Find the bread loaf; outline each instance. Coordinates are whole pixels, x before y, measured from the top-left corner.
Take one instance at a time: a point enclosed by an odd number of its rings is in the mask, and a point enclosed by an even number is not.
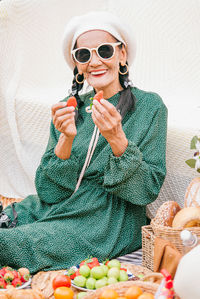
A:
[[[172,225],[173,228],[183,228],[196,227],[200,227],[200,208],[198,207],[186,207],[188,208],[184,208],[179,211],[174,218]]]
[[[200,177],[197,177],[192,180],[187,188],[185,195],[184,202],[184,207],[188,207],[192,206],[196,207],[200,207]]]
[[[181,210],[181,208],[177,202],[173,201],[168,201],[164,203],[159,207],[159,208],[154,219],[154,223],[160,225],[166,226],[170,226],[171,228],[173,220],[175,215]]]

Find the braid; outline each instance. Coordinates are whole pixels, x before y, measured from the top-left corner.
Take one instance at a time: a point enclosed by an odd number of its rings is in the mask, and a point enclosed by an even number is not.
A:
[[[76,75],[78,74],[78,70],[77,67],[75,67],[73,72],[74,76],[72,83],[71,96],[75,96],[75,97],[77,101],[77,107],[80,108],[84,103],[82,102],[78,93],[83,87],[83,85],[84,83],[79,84],[76,80]],[[79,110],[76,109],[75,112],[75,120],[77,123],[78,118],[80,117]],[[78,75],[78,77],[82,77],[80,79],[80,83],[83,79],[83,75]]]
[[[128,74],[123,75],[119,73],[119,79],[120,83],[123,88],[123,89],[120,93],[120,98],[116,108],[120,113],[123,119],[128,111],[134,111],[135,107],[136,98],[135,97],[131,91],[131,83],[129,79],[129,72],[126,73]],[[122,66],[120,63],[120,69],[123,74],[126,70],[126,66]],[[126,64],[128,65],[127,61]]]

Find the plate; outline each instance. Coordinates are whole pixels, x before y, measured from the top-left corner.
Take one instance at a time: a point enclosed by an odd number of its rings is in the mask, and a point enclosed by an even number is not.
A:
[[[31,284],[31,278],[29,278],[29,280],[21,285],[21,286],[14,288],[17,289],[23,289],[27,287]],[[0,291],[7,291],[7,289],[1,289],[0,287]]]
[[[71,285],[75,288],[82,291],[96,291],[96,289],[93,289],[93,290],[82,287],[76,286],[73,282],[73,280],[71,280]],[[134,275],[128,270],[127,269],[128,279],[130,279],[136,276]],[[74,266],[72,267],[70,268],[73,268],[75,271],[78,270],[78,267]],[[63,274],[67,275],[68,273],[67,271]]]

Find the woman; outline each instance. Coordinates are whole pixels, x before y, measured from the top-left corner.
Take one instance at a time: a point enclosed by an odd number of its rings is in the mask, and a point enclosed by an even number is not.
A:
[[[146,225],[146,206],[157,198],[166,173],[165,162],[167,110],[158,94],[146,92],[131,86],[128,75],[128,63],[131,64],[135,53],[135,44],[132,38],[131,31],[120,22],[117,17],[105,12],[92,12],[83,16],[73,18],[67,25],[64,37],[63,47],[65,59],[74,72],[72,91],[78,101],[78,110],[73,107],[66,106],[67,98],[52,107],[52,120],[48,145],[37,170],[35,182],[38,195],[28,197],[20,203],[16,204],[15,208],[18,214],[18,223],[15,229],[0,229],[0,265],[8,264],[13,267],[28,267],[32,273],[42,270],[52,270],[66,268],[78,263],[89,256],[94,256],[102,260],[119,256],[129,253],[141,247],[141,226]],[[80,95],[84,79],[94,89],[90,92]],[[95,99],[90,110],[91,99],[99,90],[103,90],[103,99],[99,102]],[[12,210],[9,206],[5,211],[8,216],[12,218]]]

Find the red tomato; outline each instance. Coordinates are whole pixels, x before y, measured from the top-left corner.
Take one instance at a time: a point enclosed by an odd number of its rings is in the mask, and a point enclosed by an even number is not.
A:
[[[95,101],[96,99],[99,103],[100,101],[103,97],[103,91],[101,90],[95,94],[94,99]]]
[[[59,274],[61,275],[58,275],[54,278],[52,282],[52,286],[54,290],[59,287],[66,287],[70,288],[71,284],[71,280],[69,276],[63,274]]]
[[[67,107],[72,106],[75,108],[76,108],[77,104],[76,98],[73,96],[74,97],[70,97],[67,101]]]

